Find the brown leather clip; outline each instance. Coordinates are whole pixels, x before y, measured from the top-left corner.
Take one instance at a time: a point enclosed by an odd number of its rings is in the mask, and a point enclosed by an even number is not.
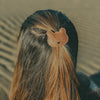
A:
[[[47,40],[48,44],[52,47],[59,47],[65,45],[68,41],[68,34],[67,36],[65,28],[60,28],[59,32],[55,32],[55,33],[51,31],[47,31],[47,38],[48,36]]]

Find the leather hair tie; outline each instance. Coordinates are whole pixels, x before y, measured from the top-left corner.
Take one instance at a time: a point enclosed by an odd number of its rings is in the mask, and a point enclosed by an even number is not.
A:
[[[65,28],[59,28],[61,29],[57,32],[47,31],[47,40],[48,44],[52,47],[59,47],[65,45],[68,41],[68,34],[67,36]]]

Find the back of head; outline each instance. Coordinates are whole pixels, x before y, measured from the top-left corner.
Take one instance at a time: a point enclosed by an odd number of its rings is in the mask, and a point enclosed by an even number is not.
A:
[[[67,16],[66,16],[61,12],[55,10],[51,10],[52,9],[48,10],[39,10],[34,13],[27,18],[23,24],[21,30],[24,31],[28,28],[33,27],[41,29],[44,29],[46,31],[48,30],[59,31],[60,28],[63,27],[66,29],[67,34],[69,38],[69,40],[67,44],[64,46],[69,47],[66,49],[69,49],[71,57],[73,61],[75,68],[76,66],[77,59],[78,43],[78,38],[76,30],[73,24],[68,18]],[[44,33],[44,34],[46,33],[42,32],[40,33]],[[39,34],[38,32],[37,34]]]
[[[65,15],[58,11],[52,10],[41,10],[37,11],[28,17],[22,25],[20,33],[18,38],[20,45],[20,47],[17,61],[12,84],[11,89],[11,93],[10,100],[74,100],[79,99],[78,91],[77,90],[77,86],[78,82],[75,74],[74,67],[76,67],[77,56],[78,46],[78,42],[77,33],[72,23]],[[47,31],[50,30],[54,33],[60,30],[61,27],[65,28],[67,34],[69,38],[69,40],[67,44],[61,47],[52,47],[48,44],[47,39]]]

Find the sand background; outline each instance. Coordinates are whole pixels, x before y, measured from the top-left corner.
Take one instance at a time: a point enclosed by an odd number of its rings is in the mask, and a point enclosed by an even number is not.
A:
[[[78,33],[79,41],[79,50],[78,54],[77,71],[80,71],[84,73],[89,76],[97,74],[100,74],[100,0],[0,0],[0,100],[8,100],[9,90],[12,78],[12,75],[15,64],[14,62],[16,57],[16,49],[17,47],[16,40],[21,23],[25,20],[25,18],[31,14],[35,11],[41,9],[53,9],[61,11],[66,14],[73,23]],[[99,77],[95,80],[100,80],[100,77]],[[5,46],[5,44],[10,44],[7,46]],[[8,51],[9,53],[6,52]]]

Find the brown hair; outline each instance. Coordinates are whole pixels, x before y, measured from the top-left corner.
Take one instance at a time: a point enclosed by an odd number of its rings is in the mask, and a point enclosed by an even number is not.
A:
[[[20,47],[19,48],[18,58],[14,72],[13,81],[12,80],[11,91],[10,100],[79,100],[79,96],[78,92],[77,87],[79,84],[75,73],[75,69],[77,58],[78,43],[77,34],[73,24],[71,22],[65,15],[58,11],[52,10],[48,9],[50,10],[40,10],[29,16],[22,25],[20,33],[18,38]],[[69,42],[65,45],[60,47],[50,47],[47,42],[47,37],[46,33],[48,30],[52,30],[54,32],[59,31],[60,27],[64,27],[66,30],[67,34],[69,38]]]

